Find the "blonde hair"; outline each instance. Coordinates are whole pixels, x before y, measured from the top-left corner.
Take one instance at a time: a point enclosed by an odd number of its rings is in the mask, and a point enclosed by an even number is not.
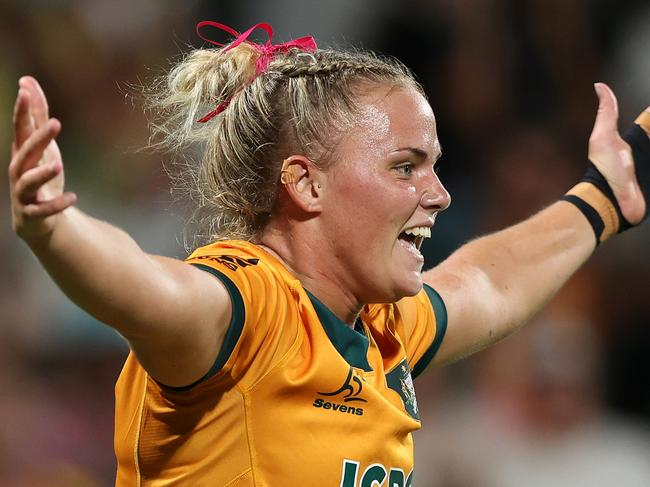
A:
[[[423,92],[406,67],[397,61],[365,51],[317,50],[309,53],[295,49],[275,55],[265,71],[256,76],[256,63],[261,53],[251,44],[243,43],[231,49],[201,49],[192,51],[147,93],[147,106],[152,115],[152,147],[171,149],[187,158],[189,146],[199,145],[199,161],[187,161],[182,177],[176,179],[175,186],[189,195],[196,206],[194,210],[191,246],[222,239],[258,240],[271,215],[277,199],[282,160],[291,154],[300,153],[325,170],[330,165],[340,133],[352,124],[357,110],[357,100],[364,87],[380,84],[412,86]],[[196,123],[200,118],[220,104],[230,102],[224,110],[206,123]]]

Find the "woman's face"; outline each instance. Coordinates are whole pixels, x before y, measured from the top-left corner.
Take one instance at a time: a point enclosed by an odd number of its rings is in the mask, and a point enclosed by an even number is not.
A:
[[[322,219],[336,260],[333,264],[339,281],[362,302],[393,302],[403,297],[416,294],[422,287],[421,272],[424,260],[418,249],[422,239],[410,234],[429,236],[437,213],[450,205],[450,196],[436,175],[435,164],[440,154],[434,114],[426,99],[414,88],[377,86],[368,91],[360,100],[361,113],[356,123],[343,137],[336,149],[337,160],[325,175]]]

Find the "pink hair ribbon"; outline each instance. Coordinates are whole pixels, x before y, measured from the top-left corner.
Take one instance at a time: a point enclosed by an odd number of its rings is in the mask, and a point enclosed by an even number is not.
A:
[[[210,21],[201,21],[196,26],[196,33],[203,40],[211,44],[222,47],[226,45],[205,36],[201,33],[201,29],[207,26],[211,27],[215,27],[236,37],[235,41],[226,47],[222,52],[228,51],[244,42],[248,43],[261,53],[256,64],[256,76],[266,71],[271,60],[278,53],[284,53],[294,48],[308,52],[314,52],[317,48],[316,42],[312,36],[307,36],[303,37],[283,43],[274,45],[271,43],[273,36],[273,28],[267,23],[260,23],[256,24],[241,34],[232,28],[221,23]],[[233,97],[231,97],[220,104],[212,111],[197,121],[200,123],[204,123],[210,120],[223,111],[228,107]],[[263,44],[257,44],[247,40],[251,33],[258,28],[263,30],[268,34],[269,38],[267,42]]]

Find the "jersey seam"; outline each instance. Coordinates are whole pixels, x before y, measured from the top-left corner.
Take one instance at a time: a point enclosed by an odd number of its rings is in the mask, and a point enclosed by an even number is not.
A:
[[[254,444],[254,437],[249,416],[250,407],[249,406],[250,397],[248,393],[243,390],[238,383],[234,386],[242,396],[244,403],[244,419],[246,427],[247,439],[247,443],[250,461],[250,467],[253,485],[257,485],[256,479],[257,475],[256,474],[257,456]]]
[[[136,483],[137,487],[142,487],[142,477],[140,469],[139,460],[139,453],[140,441],[142,433],[142,427],[144,412],[144,407],[146,399],[147,391],[147,380],[148,374],[145,374],[145,377],[143,381],[143,390],[139,408],[139,415],[137,425],[136,435],[134,449],[134,464],[136,472]]]

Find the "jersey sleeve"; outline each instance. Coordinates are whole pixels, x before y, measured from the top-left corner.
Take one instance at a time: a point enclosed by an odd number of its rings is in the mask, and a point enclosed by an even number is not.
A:
[[[399,315],[397,331],[403,343],[413,378],[421,374],[432,360],[439,348],[445,335],[447,326],[447,314],[445,304],[437,291],[425,284],[422,291],[414,297],[405,298],[396,303],[396,310]]]
[[[295,340],[297,328],[296,321],[297,308],[290,287],[274,267],[262,259],[236,249],[229,248],[211,252],[202,249],[193,254],[185,261],[201,270],[210,273],[224,285],[229,293],[232,305],[232,313],[231,320],[220,349],[213,365],[201,382],[215,377],[235,382],[244,388],[252,386],[277,364]]]

